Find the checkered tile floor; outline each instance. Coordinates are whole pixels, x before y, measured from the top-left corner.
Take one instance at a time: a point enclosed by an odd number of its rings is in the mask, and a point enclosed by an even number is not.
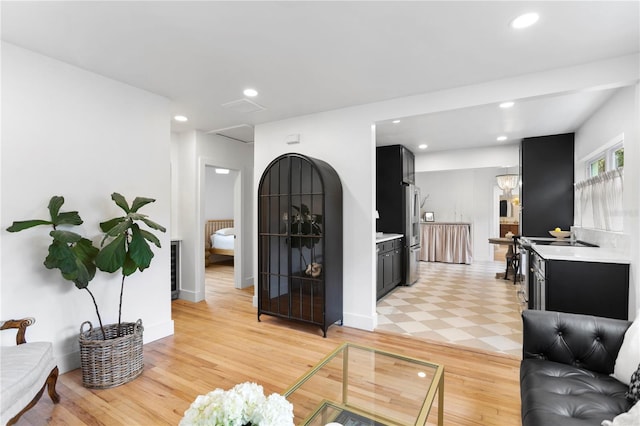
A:
[[[522,329],[520,311],[516,296],[517,287],[510,281],[495,278],[495,274],[504,270],[504,262],[476,262],[471,265],[466,265],[426,262],[420,262],[420,280],[411,287],[399,287],[377,303],[378,329],[480,349],[521,356],[522,346]]]

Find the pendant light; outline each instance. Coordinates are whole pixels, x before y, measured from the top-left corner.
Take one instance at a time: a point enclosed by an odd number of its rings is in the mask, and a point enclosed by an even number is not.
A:
[[[519,175],[515,174],[505,174],[496,176],[497,183],[499,188],[503,191],[503,194],[507,197],[511,197],[513,189],[517,188],[519,181]]]

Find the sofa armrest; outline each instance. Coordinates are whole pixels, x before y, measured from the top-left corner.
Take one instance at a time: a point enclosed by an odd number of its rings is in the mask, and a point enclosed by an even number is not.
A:
[[[631,325],[629,321],[584,315],[549,311],[527,310],[522,313],[523,325],[523,359],[531,358],[542,359],[570,365],[605,374],[611,374],[627,328]]]

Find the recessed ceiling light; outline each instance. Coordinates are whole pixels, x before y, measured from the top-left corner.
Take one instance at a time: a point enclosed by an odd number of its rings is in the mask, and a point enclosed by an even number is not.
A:
[[[504,102],[500,104],[499,103],[499,107],[505,109],[510,108],[514,106],[514,102],[510,101],[506,101],[508,102]]]
[[[248,97],[254,97],[258,95],[258,93],[255,89],[249,88],[248,88],[243,91],[243,94]]]
[[[400,123],[401,120],[393,120],[392,122],[393,124],[397,124]]]
[[[429,146],[426,144],[421,144],[417,147],[420,149],[425,149]]]
[[[220,174],[229,174],[230,172],[230,170],[228,169],[220,168],[216,168],[215,171],[215,173]]]
[[[515,29],[521,29],[526,28],[536,23],[539,19],[539,14],[531,12],[533,13],[526,13],[519,16],[512,21],[511,22],[511,27]]]
[[[505,135],[497,137],[497,141],[502,142],[502,141],[506,141],[508,139],[507,136],[503,136]]]
[[[184,122],[188,121],[188,118],[185,116],[180,115],[176,115],[175,117],[174,115],[174,120],[180,122]]]

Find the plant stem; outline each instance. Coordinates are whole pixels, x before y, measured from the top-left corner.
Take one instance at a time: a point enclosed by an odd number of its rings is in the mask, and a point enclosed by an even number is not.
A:
[[[99,322],[101,331],[103,336],[103,340],[106,340],[106,336],[101,317],[99,313],[99,311],[97,303],[94,296],[87,286],[85,289],[90,295],[92,299],[95,309]]]
[[[122,306],[123,294],[124,286],[125,276],[126,275],[122,274],[121,289],[120,294],[119,305],[118,326],[118,337],[122,336],[121,335],[121,318]]]

